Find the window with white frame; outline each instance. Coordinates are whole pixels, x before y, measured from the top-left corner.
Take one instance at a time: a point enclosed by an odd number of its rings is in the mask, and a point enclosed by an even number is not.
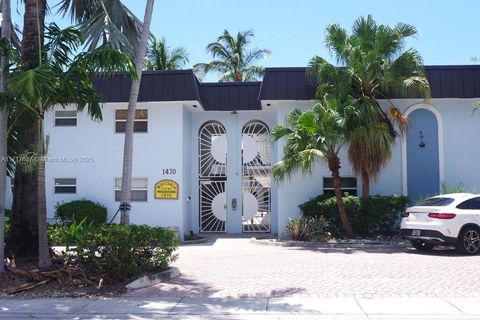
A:
[[[147,193],[148,189],[147,184],[147,179],[145,178],[132,178],[131,189],[131,201],[147,201]],[[115,201],[120,201],[121,199],[122,178],[116,178],[115,181]]]
[[[135,111],[134,132],[148,132],[148,109],[137,109]],[[127,119],[127,114],[128,112],[126,109],[116,110],[115,117],[115,133],[121,133],[125,132],[126,123]]]
[[[55,126],[76,126],[77,124],[77,111],[73,110],[74,111],[64,110],[58,110],[60,111],[55,111]]]
[[[54,181],[54,193],[59,194],[75,194],[76,192],[76,178],[55,178]]]
[[[341,190],[342,194],[348,193],[350,195],[356,196],[357,194],[357,181],[356,177],[342,177],[341,180]],[[333,182],[333,178],[331,177],[324,177],[323,180],[323,191],[324,195],[334,196],[335,192]]]

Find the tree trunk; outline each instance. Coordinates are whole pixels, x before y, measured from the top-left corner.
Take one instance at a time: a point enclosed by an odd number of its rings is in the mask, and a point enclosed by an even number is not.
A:
[[[38,252],[37,225],[38,178],[36,170],[33,172],[27,172],[21,165],[17,165],[15,172],[13,201],[12,208],[12,221],[11,232],[8,243],[9,252],[14,254],[18,257],[27,256],[36,256]],[[43,43],[44,24],[46,4],[46,0],[24,0],[25,9],[24,18],[23,34],[21,50],[21,66],[23,70],[28,70],[34,68],[39,65],[40,47]],[[37,133],[38,123],[38,119],[32,118],[30,125],[25,126],[25,132],[19,133],[24,140],[25,152],[37,152],[38,135]]]
[[[339,211],[340,219],[341,219],[343,228],[347,236],[353,236],[353,231],[348,218],[345,208],[341,191],[341,178],[339,174],[340,167],[340,159],[336,155],[331,157],[328,161],[329,167],[332,173],[333,182],[336,199]]]
[[[6,179],[7,157],[7,136],[8,114],[8,106],[4,105],[0,107],[0,275],[5,271],[4,263],[5,259],[4,251],[5,240],[4,227],[5,215]],[[2,7],[2,23],[1,38],[11,39],[11,19],[10,0],[3,0]],[[8,72],[3,72],[7,69],[8,63],[8,58],[4,56],[0,57],[0,92],[5,93],[6,91],[6,84]]]
[[[368,173],[364,171],[362,173],[362,198],[366,199],[367,198],[369,197],[370,191],[369,193],[370,182],[370,178]]]
[[[42,151],[39,155],[37,175],[38,173],[38,215],[37,213],[38,221],[38,234],[39,252],[38,264],[39,268],[45,268],[51,266],[51,262],[49,253],[49,249],[47,231],[47,218],[46,205],[45,182],[45,158],[44,158],[47,154],[46,149],[47,151],[46,144]],[[43,124],[42,121],[39,121],[39,137],[43,143],[43,132],[42,128]]]
[[[134,122],[135,120],[135,113],[139,90],[141,79],[142,71],[144,67],[145,57],[149,33],[153,9],[154,0],[148,0],[146,5],[144,21],[144,26],[141,34],[139,46],[135,56],[135,64],[138,78],[133,80],[130,93],[130,97],[128,107],[128,112],[125,131],[124,151],[123,162],[121,200],[121,215],[120,224],[130,224],[130,218],[131,185],[132,175],[133,141]]]

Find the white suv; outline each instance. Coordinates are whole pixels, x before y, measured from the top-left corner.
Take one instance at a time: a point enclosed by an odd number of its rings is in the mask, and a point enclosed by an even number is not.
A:
[[[418,250],[430,250],[436,245],[454,245],[458,251],[464,254],[474,255],[478,253],[480,249],[480,194],[457,193],[436,196],[422,201],[411,207],[407,208],[403,216],[401,224],[401,235],[410,240],[413,246]]]

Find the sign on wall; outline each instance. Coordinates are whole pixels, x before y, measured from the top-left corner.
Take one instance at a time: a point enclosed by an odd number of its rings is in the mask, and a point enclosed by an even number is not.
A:
[[[173,181],[174,180],[164,179],[166,180],[161,180],[156,183],[155,186],[155,199],[169,199],[173,200],[178,199],[179,186],[177,182]]]

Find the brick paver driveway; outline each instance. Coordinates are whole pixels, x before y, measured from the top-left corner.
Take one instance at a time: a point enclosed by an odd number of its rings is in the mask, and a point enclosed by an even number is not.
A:
[[[480,297],[480,256],[467,257],[458,255],[452,250],[435,251],[427,254],[408,249],[386,249],[366,250],[293,248],[264,246],[250,243],[248,239],[218,239],[207,244],[183,246],[179,249],[179,259],[175,264],[183,274],[170,282],[131,292],[129,296],[179,296],[202,297],[275,297],[282,296],[327,297],[359,296],[366,297],[394,297],[401,296],[424,297]]]

